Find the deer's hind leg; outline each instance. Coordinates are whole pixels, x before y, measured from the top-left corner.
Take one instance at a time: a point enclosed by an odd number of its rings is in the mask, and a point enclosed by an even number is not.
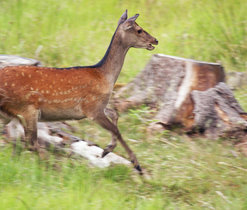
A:
[[[33,151],[39,151],[39,146],[37,136],[37,131],[38,113],[39,113],[37,109],[32,105],[28,105],[22,113],[18,115],[17,116],[21,123],[24,128],[25,138],[26,143],[30,142],[29,143],[29,149]]]
[[[116,135],[112,133],[112,140],[107,146],[104,150],[102,154],[102,158],[106,156],[108,153],[112,152],[117,145],[117,137]],[[105,110],[105,115],[111,119],[112,123],[116,126],[117,126],[118,117],[118,113],[113,109],[107,108]]]

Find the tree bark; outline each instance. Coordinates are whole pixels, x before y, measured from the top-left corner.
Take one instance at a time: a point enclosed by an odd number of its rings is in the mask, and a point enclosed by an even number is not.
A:
[[[247,127],[247,116],[243,109],[242,109],[229,88],[225,83],[219,83],[218,85],[205,91],[198,91],[194,90],[191,94],[195,107],[193,112],[195,116],[194,121],[194,127],[203,130],[207,137],[215,138],[219,136],[222,136],[238,138],[240,139],[246,135]]]

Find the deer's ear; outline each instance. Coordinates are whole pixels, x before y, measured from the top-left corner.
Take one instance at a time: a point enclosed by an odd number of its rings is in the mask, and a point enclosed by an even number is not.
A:
[[[138,18],[139,14],[136,14],[136,15],[128,19],[126,22],[128,21],[129,22],[136,22],[134,21]]]
[[[127,20],[127,8],[126,11],[123,13],[118,22],[118,25],[121,24]]]
[[[124,22],[123,29],[126,30],[127,30],[133,27],[136,19],[138,18],[139,14],[136,14],[136,15],[130,18]]]

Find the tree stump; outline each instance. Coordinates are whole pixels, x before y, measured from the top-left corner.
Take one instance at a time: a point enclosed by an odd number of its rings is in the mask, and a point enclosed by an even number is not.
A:
[[[228,87],[223,83],[225,80],[225,75],[223,67],[219,64],[215,63],[211,63],[158,54],[153,56],[142,72],[131,82],[117,92],[114,96],[113,103],[117,110],[121,111],[141,105],[145,104],[156,110],[154,118],[157,122],[151,124],[149,130],[168,128],[174,125],[181,125],[187,131],[191,131],[197,128],[201,131],[207,131],[206,134],[212,137],[218,136],[223,132],[218,126],[218,121],[226,123],[228,118],[228,127],[233,128],[233,115],[240,116],[238,121],[245,121],[241,116],[244,116],[244,112],[235,99]],[[223,107],[223,102],[231,106],[236,105],[234,110]],[[212,121],[209,127],[203,124],[205,119]],[[220,123],[221,127],[225,124]],[[227,117],[223,117],[224,113]],[[216,89],[211,90],[212,87]],[[207,110],[205,107],[207,104]]]

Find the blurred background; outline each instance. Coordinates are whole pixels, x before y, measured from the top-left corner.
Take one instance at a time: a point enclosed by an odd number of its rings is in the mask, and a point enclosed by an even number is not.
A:
[[[247,67],[247,24],[246,19],[247,3],[243,0],[165,0],[98,0],[94,1],[86,0],[48,0],[44,1],[32,0],[0,0],[0,6],[0,54],[15,54],[26,57],[35,58],[42,61],[44,65],[62,67],[69,66],[88,65],[97,63],[103,56],[109,44],[117,25],[118,20],[123,12],[128,9],[129,17],[139,12],[140,16],[137,21],[143,28],[159,40],[159,44],[153,52],[137,49],[131,49],[127,56],[119,81],[127,82],[141,70],[153,53],[160,53],[178,56],[211,62],[221,62],[227,71],[245,71]]]

